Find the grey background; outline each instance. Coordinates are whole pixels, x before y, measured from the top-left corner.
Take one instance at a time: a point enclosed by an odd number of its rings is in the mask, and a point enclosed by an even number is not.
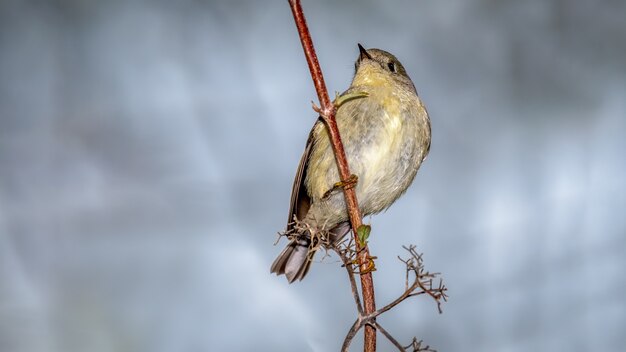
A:
[[[0,0],[0,350],[9,352],[86,351],[337,351],[355,315],[345,274],[332,259],[315,266],[306,281],[292,285],[269,274],[269,265],[281,248],[273,246],[278,231],[284,228],[292,179],[309,129],[316,118],[309,105],[315,95],[286,1],[28,1]],[[386,213],[365,220],[373,225],[371,248],[379,258],[375,277],[379,305],[392,299],[403,290],[403,268],[395,258],[403,244],[417,244],[430,270],[442,272],[452,296],[441,316],[426,297],[407,302],[380,320],[399,339],[407,342],[415,335],[442,351],[621,351],[626,343],[626,139],[626,3],[622,1],[465,1],[371,1],[305,1],[304,5],[330,92],[347,89],[360,43],[394,52],[407,68],[429,110],[433,129],[433,149],[410,190]],[[381,340],[380,351],[392,350]]]

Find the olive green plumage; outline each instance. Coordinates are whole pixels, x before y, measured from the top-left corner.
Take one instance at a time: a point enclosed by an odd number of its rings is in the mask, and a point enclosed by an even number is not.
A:
[[[350,171],[359,178],[355,188],[362,215],[374,214],[386,209],[407,190],[429,150],[431,138],[430,121],[426,110],[418,96],[412,82],[401,63],[390,53],[377,49],[364,50],[359,44],[361,52],[355,66],[356,71],[350,88],[341,95],[367,93],[366,97],[350,100],[342,104],[336,112],[336,120],[346,153]],[[317,231],[331,231],[338,240],[349,230],[348,217],[343,193],[340,189],[329,192],[340,179],[327,129],[319,120],[312,129],[294,181],[287,231],[294,230],[293,221],[295,217]],[[307,231],[299,240],[292,240],[274,262],[270,271],[277,274],[285,274],[290,282],[303,278],[310,266],[312,255]]]

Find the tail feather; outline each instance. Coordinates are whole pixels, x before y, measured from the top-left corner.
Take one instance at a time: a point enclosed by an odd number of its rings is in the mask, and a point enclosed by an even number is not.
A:
[[[310,268],[315,251],[314,249],[310,248],[310,239],[304,236],[300,238],[292,240],[289,243],[278,256],[273,263],[271,267],[271,272],[280,275],[284,274],[287,278],[290,284],[297,280],[302,280],[307,274]],[[350,226],[349,222],[343,222],[336,225],[331,231],[331,240],[336,243],[340,241],[350,230]]]
[[[278,275],[285,274],[290,284],[296,280],[302,280],[306,274],[307,274],[311,264],[311,260],[314,254],[309,248],[309,241],[305,240],[292,240],[279,255],[271,266],[271,272]]]

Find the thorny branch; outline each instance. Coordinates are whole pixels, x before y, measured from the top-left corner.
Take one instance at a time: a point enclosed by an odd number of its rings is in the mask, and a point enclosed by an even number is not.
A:
[[[342,347],[342,352],[347,352],[352,340],[356,334],[362,327],[371,326],[377,329],[400,351],[406,351],[410,348],[414,351],[434,351],[428,346],[422,347],[422,342],[414,338],[411,344],[407,346],[403,346],[384,329],[375,319],[378,316],[398,305],[400,303],[410,297],[421,295],[427,295],[434,299],[437,304],[438,312],[442,312],[441,303],[447,301],[447,289],[440,278],[435,286],[433,283],[438,277],[440,273],[431,273],[425,270],[423,263],[422,254],[417,253],[414,244],[408,247],[402,246],[409,254],[407,260],[400,257],[397,258],[406,265],[405,291],[395,300],[383,307],[369,314],[364,314],[362,311],[358,293],[354,278],[358,269],[355,264],[355,259],[356,252],[352,241],[345,241],[341,243],[332,245],[329,247],[338,254],[344,266],[347,270],[358,312],[357,318],[347,334]],[[412,275],[412,284],[408,283]]]
[[[340,176],[342,182],[348,182],[352,175],[349,170],[347,159],[335,118],[336,106],[330,101],[322,73],[302,8],[299,0],[288,0],[311,74],[320,103],[320,108],[313,108],[319,113],[327,128],[335,156]],[[373,279],[372,274],[372,261],[367,244],[361,245],[357,239],[357,230],[362,224],[362,218],[358,204],[354,187],[343,187],[345,199],[354,237],[358,247],[358,258],[361,269],[360,279],[365,313],[371,313],[376,311]],[[376,352],[376,330],[371,324],[365,328],[364,341],[364,352]]]
[[[430,273],[424,270],[421,255],[415,251],[415,246],[403,247],[411,254],[406,260],[399,258],[406,266],[405,292],[397,299],[376,311],[372,273],[374,269],[373,260],[369,253],[367,242],[359,239],[358,231],[363,225],[354,187],[342,186],[354,238],[346,244],[331,243],[326,235],[321,232],[320,237],[311,240],[318,246],[333,250],[338,253],[348,274],[358,314],[357,319],[350,329],[343,343],[342,350],[347,352],[353,338],[360,329],[364,327],[364,352],[376,352],[376,328],[400,351],[434,351],[428,346],[422,347],[422,341],[415,338],[408,346],[403,346],[394,338],[376,321],[376,317],[394,307],[409,297],[426,294],[433,298],[437,303],[439,312],[441,313],[441,301],[447,301],[446,288],[439,279],[438,286],[433,286],[433,281],[438,277],[438,273]],[[338,184],[351,185],[357,178],[350,173],[344,148],[340,137],[335,118],[337,106],[330,101],[326,88],[323,76],[299,0],[288,0],[290,6],[320,103],[320,107],[314,106],[314,110],[319,113],[327,128],[335,156],[341,180]],[[360,275],[362,297],[362,303],[354,274]],[[415,280],[409,286],[409,277],[412,272]]]

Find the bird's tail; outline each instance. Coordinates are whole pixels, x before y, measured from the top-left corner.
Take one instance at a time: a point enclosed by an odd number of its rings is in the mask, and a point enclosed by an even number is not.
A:
[[[311,246],[311,240],[308,232],[291,240],[284,250],[280,253],[271,266],[271,272],[280,275],[284,274],[287,278],[290,284],[296,280],[301,280],[305,277],[309,270],[315,253],[319,246]],[[333,243],[337,243],[350,231],[350,223],[346,221],[338,224],[330,231],[330,239]]]
[[[290,284],[296,280],[302,280],[309,270],[315,250],[315,249],[310,248],[310,240],[303,238],[290,240],[290,242],[274,261],[271,267],[271,272],[278,275],[285,274]]]

